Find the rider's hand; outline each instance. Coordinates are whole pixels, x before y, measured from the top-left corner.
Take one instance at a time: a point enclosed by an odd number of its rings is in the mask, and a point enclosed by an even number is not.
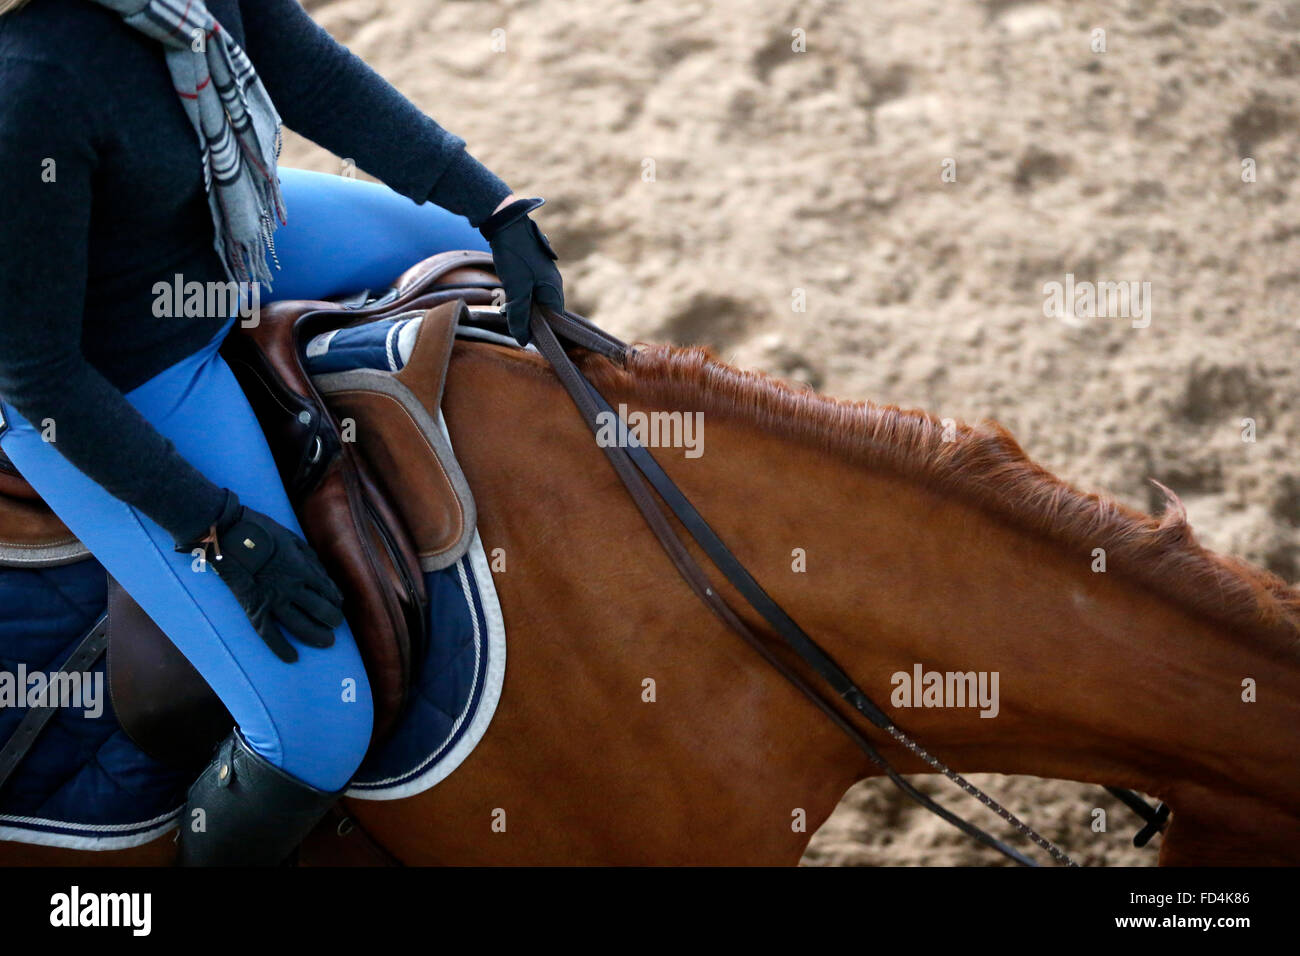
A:
[[[235,596],[259,635],[275,654],[287,663],[298,660],[298,653],[281,632],[280,626],[304,643],[314,647],[330,647],[334,641],[333,631],[343,623],[342,595],[321,564],[311,547],[298,535],[266,515],[242,506],[234,492],[227,490],[227,500],[222,513],[204,538],[176,549],[183,552],[199,546],[207,552],[210,564]]]
[[[490,245],[497,271],[506,291],[506,312],[510,332],[521,345],[528,343],[531,312],[533,301],[559,311],[564,309],[562,278],[554,263],[557,258],[547,239],[528,214],[544,202],[540,199],[515,199],[512,195],[478,228]]]

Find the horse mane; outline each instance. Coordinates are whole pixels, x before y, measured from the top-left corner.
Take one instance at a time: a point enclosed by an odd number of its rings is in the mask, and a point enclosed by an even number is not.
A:
[[[929,487],[956,495],[1010,523],[1081,552],[1104,547],[1108,566],[1165,598],[1236,629],[1289,639],[1288,647],[1300,636],[1300,591],[1273,574],[1237,558],[1215,554],[1198,544],[1183,506],[1174,492],[1155,481],[1166,497],[1163,513],[1157,517],[1129,508],[1108,496],[1080,491],[1033,462],[1004,428],[991,420],[972,425],[946,423],[924,411],[833,399],[755,371],[741,370],[721,362],[707,349],[638,345],[624,370],[590,355],[581,365],[595,386],[625,390],[665,408],[698,411],[742,421],[870,467],[883,468]]]

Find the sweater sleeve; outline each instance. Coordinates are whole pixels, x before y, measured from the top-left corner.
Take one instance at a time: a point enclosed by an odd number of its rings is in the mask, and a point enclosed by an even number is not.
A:
[[[417,203],[431,201],[478,224],[487,219],[511,189],[466,151],[464,140],[446,131],[312,20],[296,0],[244,0],[240,5],[246,36],[246,49],[285,124],[337,155],[353,159],[360,168]]]
[[[81,331],[87,275],[87,241],[96,157],[94,124],[75,74],[54,64],[9,60],[4,63],[5,93],[0,99],[0,198],[5,206],[0,221],[0,397],[34,425],[49,432],[59,453],[114,496],[138,508],[181,542],[195,539],[219,513],[225,492],[200,474],[81,354]]]

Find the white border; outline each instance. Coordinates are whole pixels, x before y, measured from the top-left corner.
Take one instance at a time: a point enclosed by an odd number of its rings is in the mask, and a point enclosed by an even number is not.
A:
[[[469,561],[476,581],[487,634],[488,664],[482,696],[468,728],[453,748],[417,777],[403,784],[383,789],[349,789],[344,795],[350,798],[376,801],[404,799],[430,789],[448,777],[466,758],[484,736],[498,705],[504,680],[506,649],[504,621],[492,576],[479,534],[476,530],[464,557]],[[472,597],[466,592],[466,599],[473,614]],[[469,583],[462,577],[463,586]]]
[[[0,840],[28,844],[78,850],[105,851],[129,849],[152,842],[178,826],[182,806],[152,820],[129,824],[107,825],[77,824],[31,817],[0,816],[0,821],[24,822],[80,829],[83,833],[61,833],[14,827],[0,826]],[[143,832],[122,836],[110,836],[96,835],[116,830],[129,829],[158,824]]]

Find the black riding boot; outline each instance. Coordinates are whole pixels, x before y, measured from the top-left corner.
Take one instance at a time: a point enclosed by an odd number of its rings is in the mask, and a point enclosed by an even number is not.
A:
[[[317,790],[283,772],[252,751],[235,731],[221,744],[214,759],[191,788],[180,823],[180,863],[184,866],[276,866],[287,858],[341,794]]]

